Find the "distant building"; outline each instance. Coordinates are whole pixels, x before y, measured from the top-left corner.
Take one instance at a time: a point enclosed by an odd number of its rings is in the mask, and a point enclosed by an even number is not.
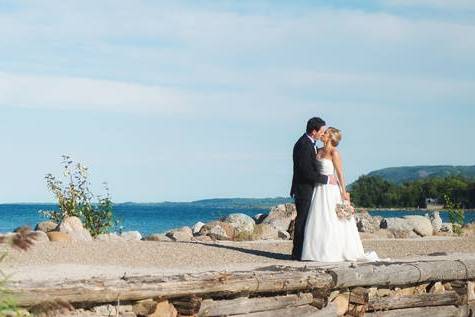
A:
[[[444,208],[444,204],[439,201],[439,199],[431,198],[427,198],[425,199],[426,209],[431,210],[439,210]]]

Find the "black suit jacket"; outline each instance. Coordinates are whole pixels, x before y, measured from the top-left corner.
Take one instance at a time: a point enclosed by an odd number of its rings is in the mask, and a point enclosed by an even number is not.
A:
[[[317,164],[315,150],[312,142],[308,136],[305,134],[295,143],[293,151],[293,173],[292,186],[290,195],[296,199],[311,200],[314,187],[317,183],[324,184],[328,183],[328,176],[320,174]]]

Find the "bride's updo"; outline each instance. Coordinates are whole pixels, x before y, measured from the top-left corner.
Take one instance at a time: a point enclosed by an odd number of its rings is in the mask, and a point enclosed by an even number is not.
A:
[[[326,133],[328,133],[329,140],[334,147],[337,147],[342,138],[342,136],[341,131],[335,128],[331,127],[329,127],[326,131]]]

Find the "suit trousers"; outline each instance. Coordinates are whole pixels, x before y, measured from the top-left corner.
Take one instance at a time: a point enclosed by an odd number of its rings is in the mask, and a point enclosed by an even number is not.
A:
[[[292,259],[297,260],[301,260],[305,231],[305,227],[307,218],[311,203],[311,199],[300,199],[296,198],[295,203],[297,212],[297,216],[295,222],[294,234],[292,254]]]

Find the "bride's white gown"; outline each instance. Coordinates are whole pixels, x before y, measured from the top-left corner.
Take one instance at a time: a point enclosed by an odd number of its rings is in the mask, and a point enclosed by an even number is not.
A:
[[[376,261],[380,260],[375,252],[371,252],[365,253],[362,244],[354,217],[348,220],[338,218],[335,211],[336,205],[342,202],[339,186],[333,185],[317,185],[314,189],[311,205],[309,211],[305,228],[305,232],[302,255],[302,260],[329,262],[352,261],[362,260],[365,261]],[[328,159],[318,159],[318,162],[321,174],[328,175],[332,175],[336,172],[332,161]]]

